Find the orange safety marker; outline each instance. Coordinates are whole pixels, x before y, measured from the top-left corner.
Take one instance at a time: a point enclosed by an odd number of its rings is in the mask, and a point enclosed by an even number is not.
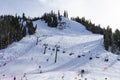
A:
[[[104,71],[108,70],[108,67],[104,67]]]

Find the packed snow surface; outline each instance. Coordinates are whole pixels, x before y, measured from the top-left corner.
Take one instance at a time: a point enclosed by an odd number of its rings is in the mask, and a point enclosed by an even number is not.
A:
[[[62,17],[62,21],[66,23],[65,29],[61,30],[60,30],[56,28],[52,28],[48,27],[46,23],[43,21],[39,20],[34,22],[34,25],[38,24],[37,25],[37,29],[35,34],[33,35],[29,35],[25,37],[20,41],[19,42],[15,42],[10,45],[6,49],[0,50],[0,80],[14,80],[15,77],[16,79],[17,80],[120,80],[120,61],[118,60],[120,57],[109,52],[105,51],[104,47],[103,46],[103,35],[95,34],[92,33],[86,30],[84,26],[78,23]],[[55,64],[56,47],[58,47],[57,56],[57,60]],[[46,50],[45,49],[45,45],[47,45]],[[84,72],[83,73],[80,71],[84,70]],[[106,62],[105,59],[109,59]],[[45,55],[44,52],[44,50],[45,51]]]

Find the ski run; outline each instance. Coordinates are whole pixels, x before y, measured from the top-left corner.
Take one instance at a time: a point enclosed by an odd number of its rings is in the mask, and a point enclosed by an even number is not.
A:
[[[107,51],[105,51],[103,44],[103,35],[95,34],[92,33],[86,30],[84,26],[78,23],[62,17],[62,21],[66,23],[65,28],[66,29],[60,30],[55,28],[51,28],[47,26],[47,24],[43,21],[39,20],[34,22],[34,25],[38,24],[37,25],[37,29],[35,34],[30,36],[31,35],[29,35],[25,37],[20,41],[19,42],[15,42],[10,45],[6,49],[0,50],[0,80],[120,80],[120,56],[116,55],[113,54]]]

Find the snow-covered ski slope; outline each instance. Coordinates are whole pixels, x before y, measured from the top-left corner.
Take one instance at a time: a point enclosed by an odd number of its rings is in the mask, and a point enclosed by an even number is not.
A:
[[[16,80],[85,80],[85,78],[88,80],[105,80],[105,78],[107,78],[106,80],[120,80],[120,61],[116,60],[120,57],[104,50],[103,43],[103,37],[102,35],[94,34],[86,30],[84,26],[76,22],[63,18],[62,22],[66,22],[66,27],[64,30],[60,30],[55,28],[51,28],[47,26],[47,24],[42,21],[39,20],[34,22],[34,25],[38,24],[37,25],[37,30],[35,34],[30,36],[29,35],[25,37],[20,41],[19,42],[15,42],[11,45],[9,45],[7,49],[1,50],[0,51],[0,80],[13,80],[14,77],[16,77]],[[60,47],[58,52],[57,53],[57,62],[55,63],[56,46]],[[49,45],[47,46],[45,54],[44,55],[45,44]],[[81,78],[81,70],[85,71]],[[103,61],[108,58],[108,61]],[[38,44],[36,43],[37,41],[38,39]]]

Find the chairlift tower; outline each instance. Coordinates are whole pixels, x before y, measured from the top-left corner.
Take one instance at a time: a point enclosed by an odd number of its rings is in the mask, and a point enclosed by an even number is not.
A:
[[[60,46],[61,45],[55,45],[56,50],[55,59],[55,64],[57,61],[57,54],[59,50]]]
[[[43,44],[44,48],[44,50],[43,54],[47,53],[46,52],[46,50],[48,46],[48,44]]]

